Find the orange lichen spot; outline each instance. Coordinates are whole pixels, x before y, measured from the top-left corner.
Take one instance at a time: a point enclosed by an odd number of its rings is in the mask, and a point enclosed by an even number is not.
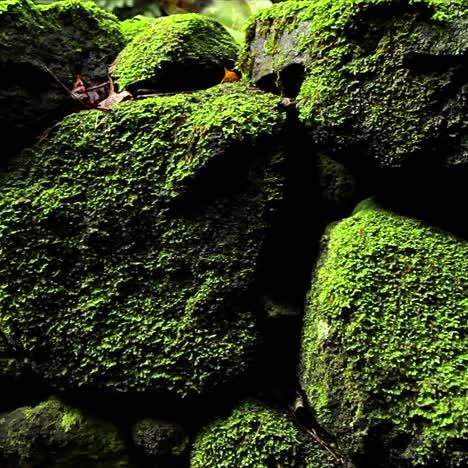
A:
[[[225,73],[223,78],[221,82],[221,84],[226,83],[239,81],[240,79],[237,73],[234,71],[229,70],[225,67],[224,66],[224,71]]]

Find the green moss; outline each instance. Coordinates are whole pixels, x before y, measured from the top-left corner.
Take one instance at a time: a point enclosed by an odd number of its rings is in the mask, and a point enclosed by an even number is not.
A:
[[[316,141],[334,156],[338,155],[344,159],[351,156],[363,160],[372,160],[378,166],[398,167],[426,152],[430,154],[435,162],[440,160],[440,153],[445,154],[445,164],[466,164],[468,157],[465,150],[466,120],[461,117],[464,113],[462,86],[456,76],[457,70],[464,66],[464,55],[468,49],[468,9],[466,0],[414,0],[403,3],[397,0],[318,0],[313,2],[293,1],[282,3],[261,12],[253,18],[247,30],[247,44],[241,55],[241,67],[247,75],[251,74],[255,57],[250,45],[254,37],[265,37],[265,53],[274,56],[270,59],[278,73],[287,50],[283,50],[279,40],[287,33],[296,33],[295,54],[305,56],[306,78],[302,85],[298,98],[300,117],[311,129]],[[453,81],[453,92],[446,93],[447,82]]]
[[[39,134],[53,122],[71,110],[73,101],[68,90],[72,90],[74,81],[78,73],[89,87],[107,81],[107,68],[123,46],[124,40],[117,18],[96,6],[93,2],[69,1],[58,1],[46,6],[36,5],[28,0],[0,1],[0,67],[2,71],[2,85],[0,89],[0,127],[5,136],[3,144],[6,149],[1,155],[4,160],[9,149],[19,147],[27,143],[28,139]]]
[[[181,456],[189,447],[189,439],[183,428],[177,423],[161,420],[146,418],[137,422],[132,429],[132,437],[135,444],[140,449],[148,456],[153,458],[157,458],[170,456],[175,457]]]
[[[139,15],[131,19],[127,19],[121,22],[121,28],[127,44],[136,36],[143,31],[147,29],[152,25],[155,20],[155,18],[147,16]]]
[[[324,154],[320,154],[318,160],[319,183],[320,195],[320,204],[323,217],[328,220],[339,219],[349,214],[356,201],[356,194],[357,192],[356,181],[351,172],[341,164]]]
[[[119,55],[114,63],[112,73],[121,89],[140,86],[152,87],[158,89],[162,88],[179,89],[194,89],[211,86],[220,82],[223,75],[223,68],[232,65],[237,55],[237,46],[234,40],[224,28],[219,23],[204,16],[196,14],[186,14],[159,18],[155,20],[150,28],[145,28]]]
[[[325,249],[319,262],[310,296],[303,333],[301,378],[303,387],[321,425],[337,437],[341,448],[358,460],[374,447],[379,447],[373,455],[376,466],[464,466],[468,460],[462,442],[468,435],[466,421],[468,414],[466,367],[468,357],[466,317],[468,310],[466,295],[468,288],[468,243],[416,220],[400,216],[368,204],[361,207],[354,216],[332,226],[324,240]]]
[[[256,328],[249,295],[260,251],[283,192],[282,160],[286,115],[281,109],[281,99],[238,84],[215,87],[204,92],[126,102],[109,112],[91,111],[68,116],[53,137],[22,157],[17,170],[3,177],[0,204],[0,275],[0,322],[27,353],[34,357],[38,373],[54,383],[69,388],[89,386],[119,390],[156,390],[182,396],[199,394],[244,372],[251,362],[256,343]]]
[[[288,418],[285,414],[260,402],[247,400],[234,409],[228,418],[217,420],[200,433],[195,441],[191,457],[191,468],[215,467],[220,468],[243,467],[267,468],[275,466],[298,468],[304,467],[311,468],[319,468],[332,467],[333,465],[327,458],[326,454],[307,440]]]
[[[125,445],[121,436],[111,424],[91,418],[77,409],[73,409],[56,399],[50,399],[34,407],[27,407],[18,409],[0,418],[0,458],[1,466],[5,468],[13,468],[31,466],[46,466],[50,468],[77,468],[85,466],[92,468],[125,468],[129,466]]]
[[[111,14],[98,7],[92,2],[84,2],[77,0],[62,0],[46,5],[36,5],[28,0],[9,0],[2,3],[0,10],[0,46],[2,62],[29,63],[43,69],[46,66],[60,77],[64,76],[58,67],[69,66],[75,70],[81,65],[79,61],[88,60],[87,53],[96,55],[95,60],[107,58],[112,52],[116,55],[123,44],[123,38],[117,18]],[[68,85],[73,76],[63,81]],[[19,41],[20,37],[22,46],[19,51]]]

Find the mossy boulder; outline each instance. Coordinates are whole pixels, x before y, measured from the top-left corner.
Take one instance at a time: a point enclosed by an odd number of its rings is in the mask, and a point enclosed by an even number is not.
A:
[[[135,92],[139,89],[149,89],[157,91],[192,90],[207,88],[219,84],[224,75],[224,67],[232,67],[237,56],[237,46],[235,41],[221,24],[207,17],[198,14],[190,13],[159,18],[153,21],[152,25],[136,35],[117,57],[112,67],[112,74],[120,88]]]
[[[306,438],[288,417],[284,413],[261,402],[253,400],[246,400],[237,406],[228,417],[217,420],[203,430],[195,440],[191,456],[191,468],[203,468],[207,467],[228,468],[234,467],[245,468],[249,467],[262,468],[269,468],[275,466],[289,468],[330,468],[334,466],[324,451]]]
[[[468,313],[468,243],[415,219],[404,217],[382,209],[373,201],[361,205],[353,216],[331,226],[324,238],[324,249],[318,263],[309,299],[303,330],[301,378],[303,388],[320,424],[337,438],[342,450],[356,461],[372,460],[373,466],[397,467],[430,466],[450,467],[467,466],[468,452],[466,446],[468,409],[466,367],[468,352],[466,317]]]
[[[37,468],[41,467],[54,468],[80,468],[85,466],[91,468],[125,468],[130,467],[124,440],[116,428],[110,423],[96,419],[75,408],[70,407],[57,399],[52,398],[34,407],[24,407],[7,414],[0,415],[0,463],[3,468]]]
[[[0,276],[0,324],[23,351],[36,363],[36,371],[52,384],[62,387],[170,392],[175,396],[198,395],[220,383],[230,381],[249,368],[256,345],[255,302],[251,296],[259,255],[282,197],[287,119],[279,98],[238,83],[216,87],[207,91],[121,103],[110,112],[88,111],[68,116],[51,138],[22,156],[16,168],[3,177],[0,198]]]
[[[309,128],[316,141],[333,157],[367,167],[387,168],[468,165],[467,121],[465,113],[468,41],[468,6],[465,0],[414,0],[406,2],[394,0],[319,0],[281,3],[259,13],[252,21],[247,31],[247,44],[242,56],[241,69],[256,82],[263,82],[268,89],[275,85],[284,92],[291,88],[297,92],[300,118]]]
[[[75,79],[78,73],[87,85],[92,86],[107,81],[107,68],[123,46],[124,41],[118,21],[114,16],[97,7],[93,2],[83,2],[75,0],[65,0],[46,5],[36,5],[28,0],[9,0],[0,2],[0,126],[5,137],[2,142],[4,158],[9,151],[21,146],[53,122],[69,112],[74,103],[70,93]]]
[[[177,423],[169,421],[149,418],[145,418],[137,422],[132,428],[132,438],[135,444],[148,458],[157,459],[181,456],[189,447],[189,437],[181,425]]]
[[[128,43],[135,38],[138,34],[147,29],[152,25],[156,18],[148,16],[139,15],[125,20],[121,21],[121,27],[126,43]]]

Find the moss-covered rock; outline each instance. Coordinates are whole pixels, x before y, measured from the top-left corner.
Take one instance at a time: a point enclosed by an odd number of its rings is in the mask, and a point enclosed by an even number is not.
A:
[[[186,14],[157,18],[150,28],[146,28],[133,39],[118,56],[112,67],[112,74],[121,89],[127,89],[134,92],[139,89],[149,89],[162,91],[205,89],[220,83],[224,75],[224,67],[232,67],[237,55],[237,46],[235,41],[225,28],[215,21],[199,14]]]
[[[189,438],[182,426],[177,423],[168,421],[149,418],[145,418],[137,422],[132,429],[132,438],[135,444],[147,457],[157,459],[164,457],[179,457],[189,448]]]
[[[129,19],[127,19],[121,22],[121,27],[126,43],[127,43],[134,39],[138,34],[147,29],[152,25],[156,18],[148,16],[139,15]]]
[[[191,468],[215,467],[219,468],[246,467],[267,468],[279,466],[287,468],[325,468],[333,466],[326,453],[306,439],[294,424],[285,414],[260,402],[252,400],[243,401],[227,418],[217,420],[202,431],[195,440],[191,458]]]
[[[284,131],[287,122],[280,98],[254,90],[241,83],[216,87],[203,92],[122,103],[110,112],[90,111],[67,116],[55,135],[19,160],[17,169],[3,177],[0,201],[0,276],[0,323],[36,364],[37,372],[54,384],[69,388],[84,387],[165,391],[181,396],[199,394],[219,383],[230,381],[248,368],[257,341],[250,292],[262,246],[283,192]]]
[[[112,15],[97,7],[94,3],[75,0],[65,0],[46,5],[35,5],[29,0],[8,0],[0,2],[0,127],[4,136],[2,143],[4,157],[10,147],[15,148],[23,145],[28,138],[42,130],[54,120],[59,118],[69,111],[73,103],[70,92],[77,74],[90,86],[107,80],[107,67],[118,53],[124,42],[117,19]]]
[[[468,8],[466,0],[412,0],[405,2],[397,0],[318,0],[281,3],[261,12],[255,17],[247,31],[247,45],[242,55],[242,69],[256,81],[262,80],[271,86],[276,81],[281,90],[292,88],[299,91],[298,104],[301,119],[308,124],[315,139],[334,157],[353,160],[353,164],[368,164],[379,167],[399,167],[417,164],[443,166],[468,165],[467,120],[465,114],[468,38]]]
[[[125,468],[129,466],[125,443],[118,431],[112,424],[93,418],[79,410],[70,407],[57,399],[52,398],[34,407],[24,407],[0,416],[0,463],[3,468],[37,468],[41,467],[54,468],[80,468],[85,466],[91,468]]]
[[[358,192],[356,179],[350,171],[343,165],[324,154],[319,154],[318,161],[319,193],[320,191],[320,208],[323,219],[329,222],[342,218],[350,214],[353,207],[356,205]]]
[[[324,239],[324,250],[318,264],[310,295],[303,333],[301,376],[303,387],[321,425],[336,437],[346,453],[358,461],[366,457],[376,466],[395,467],[418,466],[436,466],[447,467],[466,466],[468,459],[466,447],[468,409],[466,367],[468,360],[467,326],[468,300],[468,243],[416,220],[391,213],[371,202],[363,204],[353,216],[330,227]]]

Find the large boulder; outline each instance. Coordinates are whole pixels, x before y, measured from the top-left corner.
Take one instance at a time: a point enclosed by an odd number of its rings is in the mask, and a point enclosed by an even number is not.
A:
[[[52,398],[32,407],[24,407],[7,414],[0,415],[0,463],[3,468],[80,468],[85,466],[89,468],[126,468],[130,466],[124,439],[117,429],[110,423],[99,420],[65,404],[56,398]]]
[[[4,157],[15,148],[22,146],[30,138],[67,113],[73,106],[71,91],[78,74],[89,87],[107,81],[107,68],[123,46],[124,40],[118,21],[114,16],[97,7],[93,2],[83,2],[75,0],[60,1],[47,5],[35,5],[29,0],[9,0],[0,2],[0,127],[4,136],[2,143]]]
[[[337,439],[345,453],[356,461],[371,460],[373,466],[394,467],[425,466],[458,467],[468,464],[468,451],[466,446],[468,409],[466,367],[468,360],[467,324],[468,302],[468,243],[415,219],[404,217],[382,209],[368,201],[353,216],[331,226],[325,236],[323,252],[317,266],[309,299],[303,332],[301,378],[303,388],[320,424]]]
[[[84,388],[167,392],[180,397],[198,395],[245,372],[252,361],[257,340],[252,290],[259,256],[283,193],[284,131],[288,122],[279,98],[239,84],[224,85],[203,92],[125,102],[113,108],[111,112],[89,111],[68,116],[54,135],[18,160],[17,169],[4,176],[0,198],[0,277],[0,323],[17,345],[35,362],[36,372],[54,385],[70,389]]]
[[[350,164],[381,168],[420,167],[422,171],[429,166],[446,167],[468,165],[468,122],[466,118],[466,104],[468,36],[468,9],[466,1],[454,0],[441,1],[425,0],[403,2],[396,0],[325,0],[321,1],[293,1],[281,3],[260,12],[252,21],[247,31],[247,44],[242,54],[241,68],[255,82],[267,89],[278,88],[284,94],[297,95],[301,120],[308,126],[317,143],[323,146],[330,155]]]
[[[220,468],[245,467],[267,468],[275,466],[289,468],[332,468],[334,465],[328,454],[320,447],[307,439],[288,417],[281,411],[256,400],[247,400],[240,403],[231,413],[228,417],[218,419],[205,428],[196,438],[191,456],[191,468],[215,467]]]
[[[220,83],[224,75],[224,67],[232,67],[237,57],[237,45],[234,39],[220,23],[201,15],[190,13],[159,18],[153,21],[149,26],[145,26],[122,51],[118,56],[112,66],[112,74],[121,90],[126,89],[135,93],[142,89],[161,91],[194,90],[206,88]]]

